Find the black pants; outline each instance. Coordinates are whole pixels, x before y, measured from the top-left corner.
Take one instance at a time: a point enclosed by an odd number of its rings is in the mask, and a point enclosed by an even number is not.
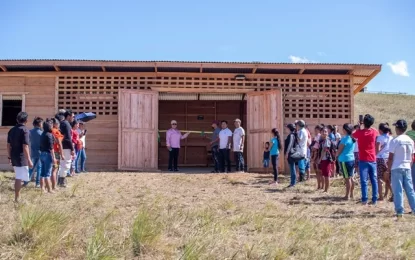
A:
[[[178,164],[179,148],[171,148],[171,151],[169,151],[169,155],[168,168],[170,170],[177,170],[178,168]]]
[[[221,172],[225,172],[225,162],[227,165],[226,171],[229,172],[231,171],[230,153],[230,149],[219,149],[220,159],[220,170]]]
[[[234,152],[234,156],[236,165],[236,171],[244,171],[244,162],[243,153],[241,152]]]
[[[272,155],[271,158],[272,165],[273,169],[274,181],[277,181],[278,179],[278,170],[277,166],[278,162],[278,155]]]
[[[219,172],[220,168],[219,157],[220,157],[219,153],[219,149],[218,146],[214,146],[213,148],[212,146],[212,157],[214,165],[214,170],[215,172]]]

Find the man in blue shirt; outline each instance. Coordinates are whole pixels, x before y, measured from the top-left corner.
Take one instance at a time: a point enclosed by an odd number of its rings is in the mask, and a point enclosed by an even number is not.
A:
[[[36,117],[33,122],[34,129],[33,127],[33,129],[29,131],[30,149],[30,153],[31,159],[33,163],[33,167],[29,170],[29,180],[32,180],[33,174],[36,169],[36,188],[40,188],[40,176],[42,167],[40,159],[40,137],[43,132],[41,128],[43,123],[43,119],[39,117]],[[24,186],[28,186],[28,182],[24,182]]]

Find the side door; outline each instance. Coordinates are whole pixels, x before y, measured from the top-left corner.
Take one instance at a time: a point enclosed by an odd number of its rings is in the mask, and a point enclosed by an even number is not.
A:
[[[262,165],[264,146],[265,142],[270,141],[272,137],[271,130],[276,127],[279,131],[281,136],[281,142],[283,142],[283,126],[282,95],[281,90],[274,90],[270,91],[252,92],[247,93],[247,162],[250,172],[263,172],[263,163]],[[281,152],[279,159],[278,167],[283,170],[284,164],[284,160]]]
[[[119,129],[118,152],[118,170],[154,171],[158,169],[158,92],[142,90],[119,90]]]

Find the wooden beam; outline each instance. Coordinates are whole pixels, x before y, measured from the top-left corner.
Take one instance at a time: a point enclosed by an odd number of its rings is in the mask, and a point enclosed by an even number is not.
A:
[[[74,76],[108,76],[112,77],[117,76],[133,77],[137,77],[137,73],[142,77],[154,77],[158,76],[175,77],[200,77],[199,72],[195,73],[159,72],[158,73],[152,72],[107,72],[85,72],[65,71],[55,72],[57,71],[33,72],[11,72],[9,71],[0,73],[0,76],[4,76],[29,77],[39,77]],[[249,80],[256,79],[272,79],[276,78],[303,79],[332,79],[334,76],[338,79],[349,79],[349,75],[329,75],[307,74],[299,75],[301,74],[257,74],[246,73],[244,74]],[[203,76],[209,78],[226,78],[224,77],[234,78],[236,74],[232,73],[204,73]]]
[[[4,71],[2,72],[7,72],[7,70],[6,66],[2,65],[0,65],[0,69]]]
[[[203,67],[201,63],[200,67],[200,71],[198,72],[203,73]]]
[[[154,64],[155,72],[156,74],[158,72],[157,67],[157,63]]]
[[[257,69],[257,66],[255,66],[252,71],[252,74],[255,74]]]
[[[381,71],[379,70],[375,70],[371,75],[356,88],[354,90],[353,94],[355,95],[361,91],[370,80],[371,80]]]
[[[59,72],[60,70],[60,68],[56,65],[54,65],[54,67],[55,71]]]
[[[106,70],[105,66],[101,66],[102,71],[105,72],[106,72]]]
[[[299,74],[303,74],[303,73],[305,70],[306,69],[301,69],[299,72]]]

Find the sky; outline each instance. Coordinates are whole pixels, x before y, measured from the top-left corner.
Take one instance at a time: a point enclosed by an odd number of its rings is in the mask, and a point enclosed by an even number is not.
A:
[[[188,61],[302,62],[382,64],[382,71],[367,86],[369,91],[379,91],[400,92],[415,94],[415,2],[410,0],[350,0],[346,1],[316,0],[279,1],[275,0],[225,0],[194,1],[186,0],[169,1],[165,0],[119,0],[115,1],[79,0],[63,1],[37,0],[22,0],[18,1],[0,1],[0,59],[87,59],[110,60],[163,60]]]

